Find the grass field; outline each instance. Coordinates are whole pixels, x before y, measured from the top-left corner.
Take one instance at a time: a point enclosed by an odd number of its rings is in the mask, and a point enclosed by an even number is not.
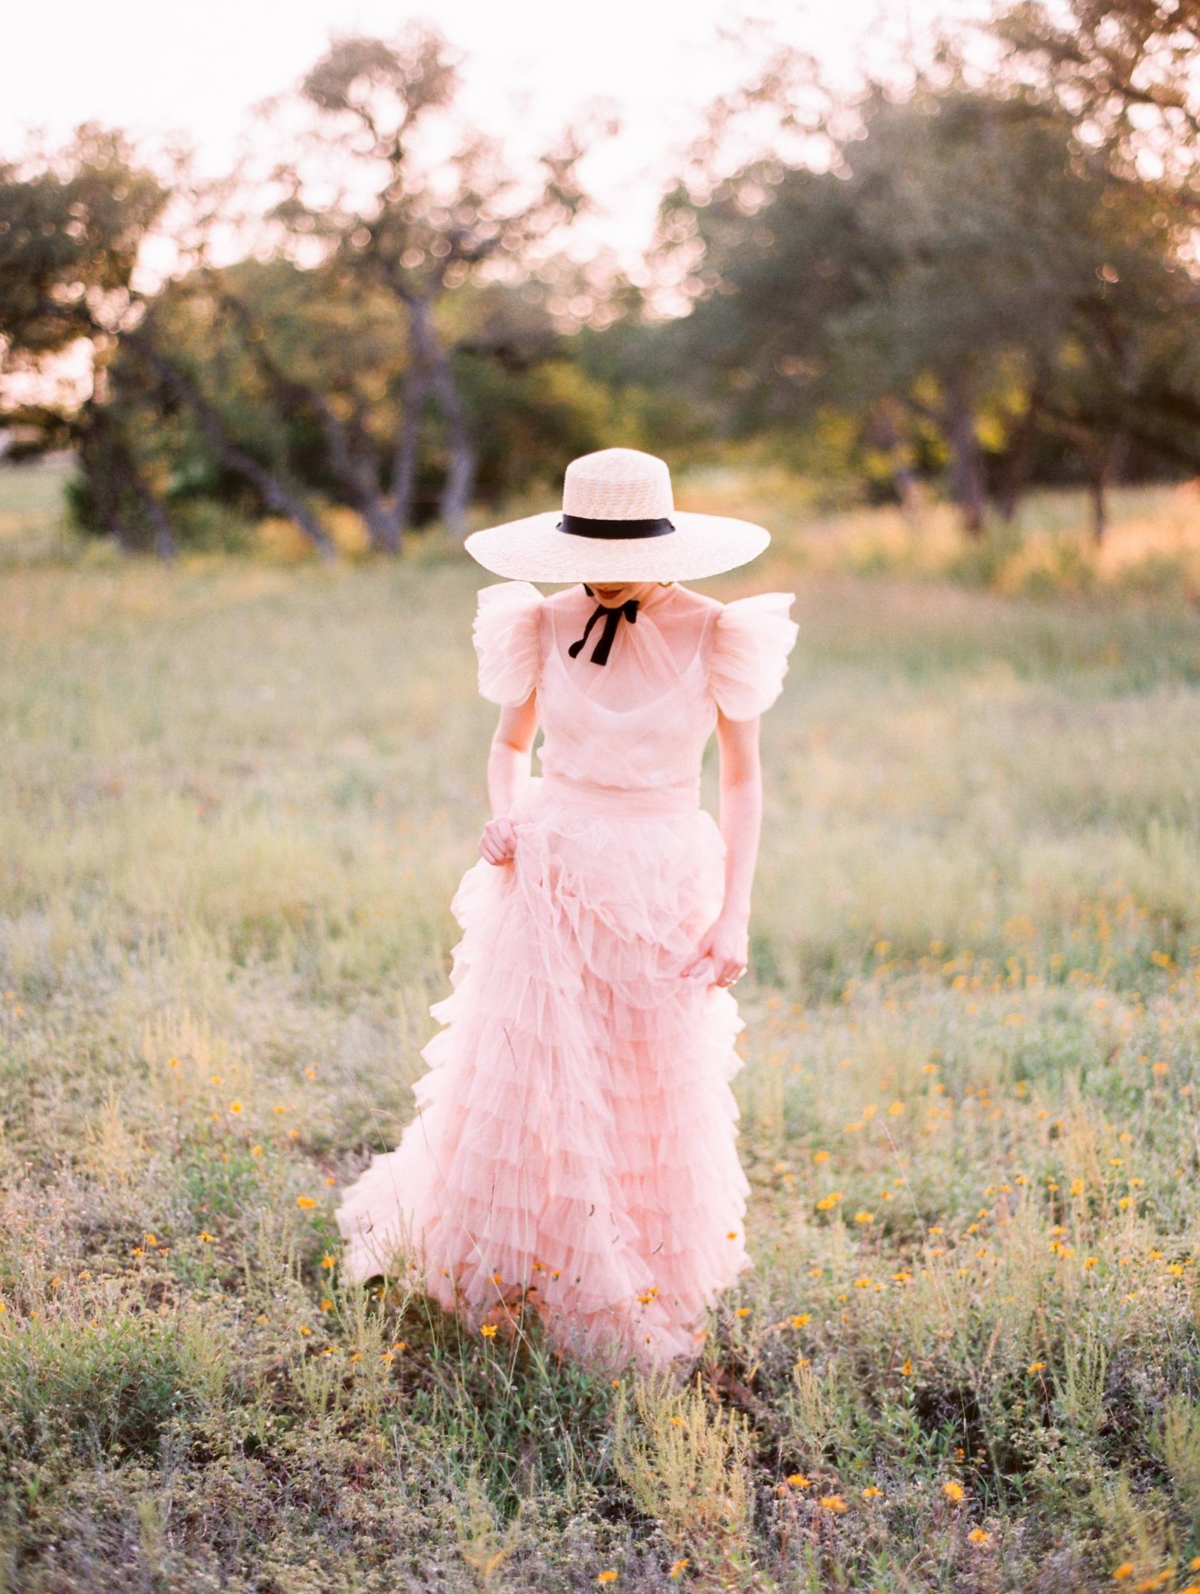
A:
[[[885,510],[822,521],[791,504],[769,556],[703,588],[722,598],[782,586],[802,628],[784,694],[762,723],[766,805],[737,1081],[755,1271],[715,1311],[693,1385],[682,1393],[555,1370],[538,1340],[469,1339],[419,1297],[378,1298],[338,1284],[334,1192],[400,1132],[457,933],[448,904],[485,820],[484,755],[496,711],[476,696],[468,625],[482,572],[432,535],[396,565],[195,557],[170,570],[79,549],[55,526],[56,483],[0,474],[0,1212],[0,1587],[22,1591],[230,1589],[278,1594],[490,1589],[1007,1591],[1182,1590],[1200,1584],[1200,1132],[1200,620],[1186,576],[1194,520],[1183,489],[1119,498],[1114,541],[1145,556],[1091,561],[1072,531],[1082,505],[1048,498],[1032,509],[1040,535],[987,572],[933,511],[924,541]],[[733,486],[710,480],[691,505],[726,501]],[[715,811],[715,742],[704,773]]]

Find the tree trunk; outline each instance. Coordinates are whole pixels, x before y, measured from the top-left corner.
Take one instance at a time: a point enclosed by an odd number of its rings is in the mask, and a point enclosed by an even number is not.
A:
[[[396,437],[392,476],[393,514],[397,531],[397,543],[403,531],[412,525],[414,509],[419,451],[420,428],[428,396],[429,386],[427,372],[415,362],[406,373],[401,386],[401,418]]]
[[[1019,423],[1002,462],[996,499],[1000,516],[1007,525],[1013,520],[1020,499],[1028,483],[1034,455],[1034,446],[1037,438],[1038,406],[1032,394],[1029,405]]]
[[[1090,473],[1089,488],[1092,510],[1092,539],[1096,546],[1100,546],[1107,528],[1106,475],[1103,461],[1096,461]]]
[[[230,437],[219,415],[190,377],[159,352],[141,331],[126,335],[126,339],[166,386],[191,409],[207,441],[227,468],[243,477],[254,486],[266,508],[293,520],[308,537],[324,559],[336,558],[334,544],[297,492],[279,476],[241,449]]]
[[[80,417],[78,435],[78,461],[87,483],[93,510],[101,525],[123,550],[133,552],[132,540],[124,516],[119,494],[113,487],[111,459],[107,445],[107,422],[94,402],[88,401]]]
[[[432,323],[428,301],[415,296],[408,296],[415,357],[436,397],[446,423],[450,462],[439,505],[441,518],[452,536],[460,538],[465,534],[476,464],[475,451],[466,410],[454,380],[449,359],[438,343]]]
[[[957,383],[952,386],[949,400],[946,432],[951,454],[950,488],[953,500],[961,510],[965,530],[973,537],[979,537],[984,530],[986,492],[981,449],[975,431],[973,414],[965,392],[965,384]]]
[[[443,356],[435,372],[435,384],[448,425],[450,454],[450,463],[439,506],[441,517],[452,536],[461,540],[467,533],[467,518],[475,475],[476,457],[465,408],[451,374],[448,360]]]
[[[338,416],[323,392],[283,372],[263,346],[261,338],[246,336],[246,349],[274,391],[277,401],[285,408],[308,408],[316,415],[326,442],[328,460],[340,487],[366,525],[372,546],[384,552],[398,553],[399,543],[394,521],[381,492],[371,445],[357,418],[349,425]],[[215,290],[222,305],[234,315],[245,334],[251,333],[253,318],[244,304],[219,286]]]
[[[144,478],[125,440],[114,426],[103,406],[92,401],[86,406],[78,456],[88,483],[97,517],[126,553],[138,552],[138,545],[131,533],[124,506],[124,488],[139,506],[153,533],[155,553],[161,560],[173,559],[177,551],[174,533],[162,502]]]
[[[156,556],[165,561],[173,560],[177,551],[173,531],[162,502],[150,487],[130,456],[124,452],[119,463],[127,478],[130,489],[138,501],[152,529]]]
[[[888,454],[891,464],[892,481],[902,508],[907,515],[912,513],[920,506],[920,483],[916,471],[903,458],[903,439],[888,400],[874,407],[868,419],[867,439],[870,445]]]

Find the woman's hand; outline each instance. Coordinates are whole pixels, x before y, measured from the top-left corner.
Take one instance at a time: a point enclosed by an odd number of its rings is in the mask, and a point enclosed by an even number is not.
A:
[[[681,969],[681,974],[686,977],[697,974],[707,958],[712,965],[708,983],[723,986],[731,985],[748,967],[748,927],[743,917],[721,914],[708,929],[694,952]]]
[[[511,861],[515,855],[516,835],[512,822],[506,817],[501,816],[488,821],[483,828],[478,847],[481,856],[491,864],[499,866]]]

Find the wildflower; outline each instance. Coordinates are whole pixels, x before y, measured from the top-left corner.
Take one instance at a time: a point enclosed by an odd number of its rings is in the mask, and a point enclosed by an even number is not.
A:
[[[299,1195],[296,1203],[298,1208],[305,1209],[310,1209],[315,1207],[317,1203],[315,1199],[309,1196]]]
[[[953,1480],[947,1480],[943,1485],[942,1493],[953,1503],[959,1503],[964,1497],[965,1492],[962,1485]]]
[[[786,1482],[793,1487],[806,1488],[810,1486],[811,1480],[805,1475],[801,1473],[795,1473],[787,1477]]]
[[[1114,1568],[1112,1575],[1113,1580],[1122,1580],[1132,1575],[1135,1570],[1133,1563],[1129,1562],[1125,1562]]]
[[[864,1488],[861,1492],[863,1499],[869,1499],[882,1496],[882,1491],[873,1484]]]
[[[263,1151],[261,1144],[255,1144],[251,1149],[250,1154],[256,1157],[261,1156]]]
[[[482,1326],[481,1331],[484,1337],[494,1337],[497,1331],[495,1325],[486,1324]]]
[[[793,1315],[789,1320],[789,1326],[795,1329],[801,1328],[807,1325],[811,1319],[811,1314],[807,1313]]]
[[[835,1191],[816,1201],[816,1206],[818,1211],[827,1211],[832,1209],[842,1198],[841,1192]]]
[[[829,1160],[830,1154],[828,1150],[823,1149],[819,1149],[813,1152],[813,1159],[814,1163],[820,1164]]]
[[[991,1535],[985,1530],[977,1526],[971,1530],[967,1536],[969,1541],[976,1544],[983,1545],[990,1543],[991,1539]]]
[[[619,1574],[617,1569],[607,1569],[597,1574],[597,1582],[602,1583],[608,1583],[613,1582],[617,1579]]]
[[[911,1376],[913,1371],[911,1359],[906,1357],[901,1369],[902,1376]]]
[[[335,1265],[336,1258],[330,1253],[325,1253],[322,1258],[322,1267],[325,1269],[332,1269]]]
[[[872,1222],[874,1217],[873,1213],[865,1210],[861,1210],[855,1214],[854,1222],[861,1224],[868,1224]]]
[[[669,1572],[670,1578],[675,1578],[681,1575],[683,1570],[689,1563],[689,1559],[685,1557],[673,1562]]]
[[[229,1105],[229,1111],[234,1114],[240,1114],[243,1110],[243,1104],[238,1100],[234,1100]]]
[[[847,1510],[846,1502],[840,1494],[834,1493],[820,1498],[819,1502],[820,1506],[832,1512],[840,1513]]]
[[[1035,1373],[1045,1370],[1046,1364],[1044,1361],[1038,1360],[1028,1365],[1027,1371],[1031,1373]]]

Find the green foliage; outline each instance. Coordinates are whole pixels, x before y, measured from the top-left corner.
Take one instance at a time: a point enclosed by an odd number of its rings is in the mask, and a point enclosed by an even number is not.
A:
[[[157,1460],[169,1426],[222,1395],[227,1353],[194,1308],[184,1319],[172,1313],[162,1315],[110,1300],[90,1323],[65,1315],[30,1318],[0,1336],[0,1453],[5,1483],[21,1477],[68,1475],[74,1466],[123,1465],[133,1459]]]
[[[814,457],[825,414],[842,414],[852,429],[844,465],[906,496],[908,473],[947,469],[950,492],[977,531],[989,489],[1006,514],[1031,475],[1061,471],[1064,449],[1090,477],[1111,470],[1132,439],[1159,459],[1200,461],[1184,434],[1194,421],[1196,350],[1185,309],[1195,290],[1186,267],[1186,213],[1164,207],[1153,185],[1125,182],[1084,151],[1068,114],[1003,85],[983,91],[955,81],[920,85],[906,101],[873,89],[855,107],[857,126],[838,141],[829,171],[819,173],[763,158],[718,181],[699,202],[672,195],[664,207],[678,239],[705,249],[695,284],[697,306],[684,328],[695,366],[726,391],[739,430],[792,429],[803,455]]]

